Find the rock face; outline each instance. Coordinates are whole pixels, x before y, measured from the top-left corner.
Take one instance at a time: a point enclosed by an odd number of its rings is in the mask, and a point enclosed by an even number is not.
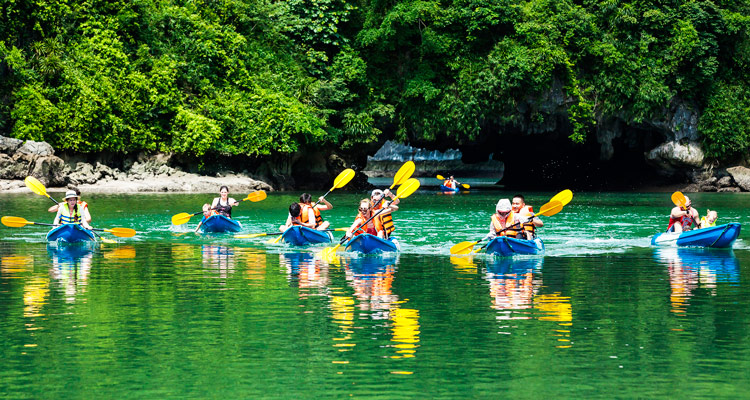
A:
[[[744,191],[750,191],[750,169],[742,166],[735,166],[737,167],[728,168],[727,171],[740,188]]]
[[[672,174],[676,171],[688,168],[699,168],[703,165],[704,159],[704,154],[699,143],[694,142],[690,142],[683,144],[677,141],[671,141],[662,144],[645,154],[646,159],[651,163],[657,167],[657,172],[664,174]]]

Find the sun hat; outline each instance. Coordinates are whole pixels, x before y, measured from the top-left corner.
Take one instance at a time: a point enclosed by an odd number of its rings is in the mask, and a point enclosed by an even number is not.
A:
[[[380,189],[376,189],[372,191],[371,196],[372,197],[382,197],[383,195],[383,191]]]
[[[511,204],[509,200],[507,199],[500,199],[497,204],[496,206],[496,210],[502,212],[507,212],[511,211]]]
[[[76,192],[72,190],[68,190],[65,194],[64,200],[66,200],[69,198],[78,198],[78,196]]]

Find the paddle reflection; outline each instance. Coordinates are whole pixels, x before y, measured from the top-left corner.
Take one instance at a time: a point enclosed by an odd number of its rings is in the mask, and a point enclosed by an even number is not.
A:
[[[654,248],[654,255],[656,259],[667,265],[669,275],[671,292],[670,299],[673,314],[685,314],[693,291],[699,287],[707,289],[711,296],[716,296],[717,283],[739,283],[739,262],[731,250],[716,249],[667,247]]]
[[[543,264],[543,258],[523,259],[504,258],[492,258],[486,265],[485,279],[489,282],[490,294],[493,300],[491,307],[499,311],[497,316],[497,320],[530,319],[532,315],[524,310],[532,308],[532,299],[541,286],[541,278],[534,279],[534,270],[540,270]]]
[[[85,292],[85,290],[92,265],[94,254],[94,248],[89,244],[63,244],[51,243],[47,245],[47,249],[52,261],[52,267],[50,273],[51,277],[62,285],[65,293],[65,300],[70,303],[74,302],[77,294]]]

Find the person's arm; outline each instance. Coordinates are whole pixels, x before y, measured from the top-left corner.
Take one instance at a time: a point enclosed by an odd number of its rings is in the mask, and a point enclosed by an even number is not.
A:
[[[308,208],[308,222],[306,223],[300,222],[299,224],[306,227],[315,229],[316,221],[314,212],[312,208]]]
[[[232,206],[238,206],[240,203],[236,200],[232,198],[228,198],[228,204],[230,204]]]
[[[674,207],[671,212],[671,217],[675,219],[676,219],[680,218],[689,214],[688,210],[686,210],[680,207]]]
[[[319,199],[320,204],[317,205],[318,210],[323,211],[331,210],[333,207],[331,203],[326,200],[322,195]]]
[[[384,196],[386,196],[393,200],[392,201],[389,206],[393,211],[395,211],[399,209],[397,205],[400,203],[400,199],[396,198],[396,197],[390,190],[386,189],[384,192]]]
[[[62,214],[60,209],[58,209],[56,216],[53,223],[55,225],[59,225],[60,223],[60,219]]]
[[[90,224],[92,220],[92,218],[89,211],[87,206],[85,207],[83,207],[81,213],[82,221],[84,221],[88,224]]]
[[[535,216],[534,215],[531,219],[532,224],[536,227],[543,227],[544,225],[543,221],[537,217]]]
[[[59,209],[59,204],[56,204],[52,206],[48,209],[48,212],[52,212],[56,213]]]
[[[492,222],[490,222],[489,231],[489,232],[485,237],[483,240],[486,239],[492,240],[493,239],[497,236],[497,232],[495,230]]]
[[[353,224],[348,228],[346,233],[346,237],[349,238],[353,236],[353,232],[365,221],[359,218],[356,218]]]

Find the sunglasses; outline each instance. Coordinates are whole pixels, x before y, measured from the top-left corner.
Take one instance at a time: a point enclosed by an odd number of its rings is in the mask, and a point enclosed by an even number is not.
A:
[[[359,208],[359,211],[365,212],[369,210],[369,208]]]
[[[503,212],[499,211],[496,212],[500,215],[507,215],[511,212],[509,211]]]

